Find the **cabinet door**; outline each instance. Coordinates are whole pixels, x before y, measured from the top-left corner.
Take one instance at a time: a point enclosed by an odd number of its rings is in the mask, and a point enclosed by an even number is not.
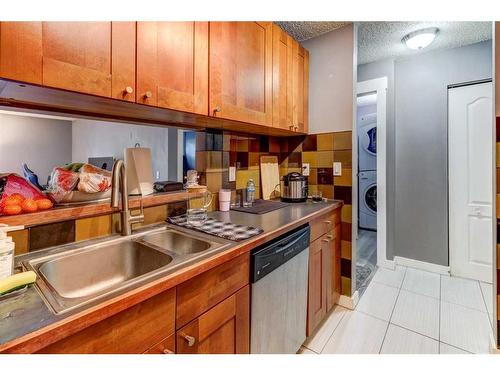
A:
[[[249,286],[247,285],[202,315],[192,322],[178,330],[176,334],[176,341],[177,353],[186,354],[242,354],[249,353]]]
[[[43,22],[43,85],[102,96],[111,97],[111,22]]]
[[[137,79],[138,91],[137,102],[150,105],[206,115],[208,114],[208,22],[138,22],[137,29]]]
[[[293,46],[293,71],[292,75],[293,83],[293,123],[295,131],[303,133],[307,133],[308,129],[308,87],[309,53],[304,48],[294,41]]]
[[[219,117],[272,127],[272,22],[210,22],[210,105],[209,114]]]
[[[327,310],[326,306],[327,302],[327,278],[326,278],[329,259],[329,249],[326,241],[323,241],[324,237],[321,237],[310,244],[309,265],[308,296],[308,314],[307,335],[309,336],[316,328],[326,314]]]
[[[111,69],[112,77],[112,98],[135,102],[136,94],[136,22],[112,22],[112,65]]]
[[[42,22],[0,22],[0,77],[26,82],[38,84],[42,84]]]
[[[277,25],[273,24],[273,127],[277,127],[289,130],[293,130],[293,81],[292,77],[293,67],[293,38],[285,32]]]
[[[327,312],[331,310],[338,301],[340,294],[340,264],[341,260],[340,249],[340,225],[336,225],[334,230],[331,231],[321,239],[326,242],[324,246],[328,249],[327,277]]]

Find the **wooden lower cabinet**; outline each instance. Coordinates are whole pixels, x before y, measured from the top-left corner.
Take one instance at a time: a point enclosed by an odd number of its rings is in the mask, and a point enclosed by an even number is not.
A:
[[[146,351],[144,354],[175,354],[176,350],[175,345],[175,334],[172,334],[162,341]]]
[[[249,290],[249,286],[247,285],[190,323],[180,329],[176,333],[176,343],[177,353],[184,354],[242,354],[249,353],[249,332],[250,310],[249,305],[250,301]]]
[[[175,288],[160,294],[99,322],[40,350],[39,353],[58,354],[142,354],[174,333],[175,313]]]
[[[308,309],[307,336],[311,335],[320,324],[324,318],[337,302],[340,294],[340,223],[334,224],[338,215],[340,210],[336,210],[334,213],[326,217],[322,217],[311,223],[311,241],[309,251],[309,270],[308,293]],[[328,228],[335,225],[333,228],[323,233],[321,236],[314,239],[313,234],[313,227],[315,235],[323,228]]]

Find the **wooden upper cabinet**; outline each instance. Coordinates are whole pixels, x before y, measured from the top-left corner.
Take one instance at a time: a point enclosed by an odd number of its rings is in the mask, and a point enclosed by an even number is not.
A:
[[[112,40],[111,49],[112,63],[111,67],[112,79],[112,98],[135,102],[136,98],[136,22],[111,22],[112,34]]]
[[[272,102],[272,22],[210,22],[210,101],[209,114],[218,117],[267,126],[272,126],[273,119]]]
[[[26,82],[38,84],[42,84],[42,22],[0,22],[0,77]]]
[[[208,22],[137,22],[137,84],[138,88],[137,101],[139,103],[183,111],[207,115],[208,111]]]
[[[289,130],[293,130],[293,93],[292,86],[293,82],[292,78],[293,66],[293,38],[285,32],[277,25],[273,24],[273,126]]]
[[[111,75],[111,22],[43,22],[43,85],[91,94],[110,97],[112,84]]]
[[[298,42],[294,41],[293,44],[293,70],[292,74],[293,96],[293,124],[296,131],[303,133],[308,133],[308,92],[309,70],[309,54]]]
[[[249,304],[250,300],[249,286],[247,285],[187,325],[178,330],[176,334],[176,341],[177,353],[184,354],[245,354],[249,353],[250,312]]]

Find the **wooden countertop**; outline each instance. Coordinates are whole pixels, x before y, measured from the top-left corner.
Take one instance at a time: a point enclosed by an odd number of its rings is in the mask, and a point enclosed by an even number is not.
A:
[[[36,289],[32,288],[23,295],[4,301],[0,301],[0,353],[33,353],[50,344],[62,339],[98,322],[150,298],[206,271],[230,260],[299,226],[309,223],[312,219],[332,211],[342,206],[342,201],[329,201],[320,203],[306,203],[292,204],[286,207],[261,215],[255,215],[236,211],[224,212],[214,212],[209,215],[222,220],[258,226],[265,230],[261,234],[243,242],[236,243],[225,250],[170,274],[156,279],[148,283],[79,312],[68,315],[55,315],[47,307]]]
[[[6,224],[12,226],[23,225],[26,227],[70,220],[94,216],[104,215],[121,211],[117,208],[111,208],[108,200],[96,203],[85,203],[69,206],[58,206],[51,209],[28,214],[24,214],[9,216],[0,216],[0,223]],[[192,197],[203,196],[199,193],[189,193],[186,191],[172,191],[174,192],[158,193],[142,197],[143,207],[151,207],[176,202],[184,201]],[[129,199],[129,207],[132,209],[140,208],[140,204],[141,198],[131,196]]]

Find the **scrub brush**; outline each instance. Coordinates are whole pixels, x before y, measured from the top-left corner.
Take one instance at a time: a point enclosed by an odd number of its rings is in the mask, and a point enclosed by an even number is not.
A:
[[[26,272],[18,273],[0,280],[0,296],[7,294],[31,284],[35,283],[36,279],[36,274],[32,271],[28,271]]]

